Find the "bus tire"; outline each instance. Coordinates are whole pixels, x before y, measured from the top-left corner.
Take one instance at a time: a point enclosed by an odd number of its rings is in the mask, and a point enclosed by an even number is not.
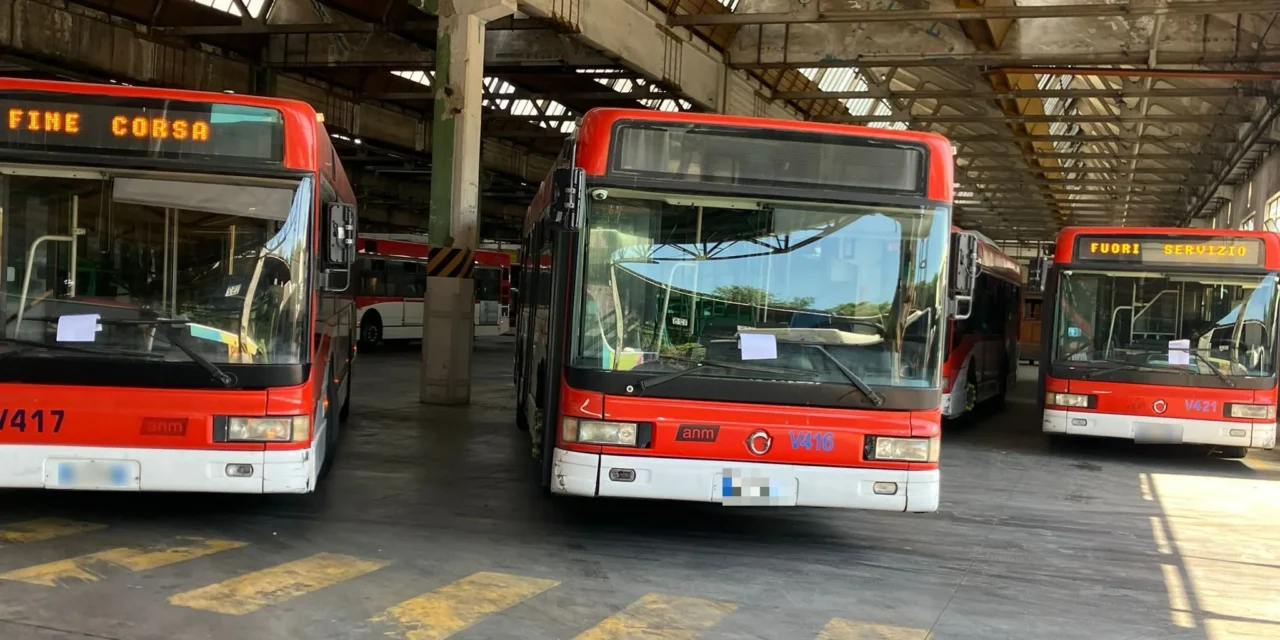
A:
[[[992,409],[999,411],[1005,409],[1008,391],[1008,372],[1006,366],[1002,366],[1000,376],[997,395],[992,399],[991,404]]]
[[[337,454],[339,438],[339,419],[338,412],[330,410],[326,414],[325,419],[326,423],[325,438],[326,447],[324,460],[317,476],[317,481],[327,478],[332,468],[333,462]],[[329,408],[333,408],[334,389],[330,386],[327,392],[329,400]]]
[[[347,385],[342,406],[338,415],[339,421],[344,422],[348,420],[350,415],[351,398],[352,388],[354,381],[353,374],[354,360],[348,364],[347,375]]]
[[[517,428],[521,431],[528,432],[530,427],[527,419],[525,402],[517,402],[515,422]]]
[[[1216,447],[1218,452],[1218,457],[1226,459],[1243,459],[1247,456],[1248,448],[1243,446],[1220,446]]]
[[[376,347],[383,339],[383,325],[379,314],[375,311],[371,311],[364,316],[361,323],[360,338],[361,344],[367,347]]]

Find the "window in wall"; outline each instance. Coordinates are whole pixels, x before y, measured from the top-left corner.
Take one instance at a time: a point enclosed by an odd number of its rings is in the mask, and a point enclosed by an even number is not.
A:
[[[1243,220],[1240,225],[1240,230],[1247,231],[1251,231],[1255,229],[1255,216],[1251,214]]]
[[[1275,193],[1268,201],[1265,207],[1264,214],[1263,229],[1270,231],[1280,231],[1280,193]]]

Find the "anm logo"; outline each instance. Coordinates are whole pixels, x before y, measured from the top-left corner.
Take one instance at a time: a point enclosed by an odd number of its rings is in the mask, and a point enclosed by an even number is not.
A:
[[[676,441],[699,442],[715,442],[718,436],[719,425],[679,425],[675,439]]]

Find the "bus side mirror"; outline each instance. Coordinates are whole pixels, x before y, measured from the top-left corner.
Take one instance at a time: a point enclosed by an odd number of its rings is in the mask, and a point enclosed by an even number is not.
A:
[[[951,277],[953,300],[951,311],[953,317],[958,320],[968,319],[972,313],[973,296],[979,271],[977,237],[969,233],[960,233],[953,236]]]
[[[581,220],[585,182],[585,174],[581,168],[560,168],[555,170],[552,176],[552,220],[560,228],[570,231],[577,230]]]
[[[357,218],[355,205],[339,203],[331,203],[326,206],[325,218],[326,242],[322,256],[324,269],[322,273],[320,285],[324,290],[332,292],[344,292],[350,287],[351,269],[356,257]]]
[[[356,252],[356,211],[353,205],[338,203],[332,203],[327,206],[326,217],[327,221],[328,237],[325,259],[326,267],[348,268],[354,263]]]

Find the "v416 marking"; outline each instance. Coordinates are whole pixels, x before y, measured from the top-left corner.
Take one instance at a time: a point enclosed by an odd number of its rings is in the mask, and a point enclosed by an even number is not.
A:
[[[793,450],[803,449],[813,451],[830,452],[834,450],[835,446],[834,433],[828,432],[790,431],[789,433],[791,446]]]

